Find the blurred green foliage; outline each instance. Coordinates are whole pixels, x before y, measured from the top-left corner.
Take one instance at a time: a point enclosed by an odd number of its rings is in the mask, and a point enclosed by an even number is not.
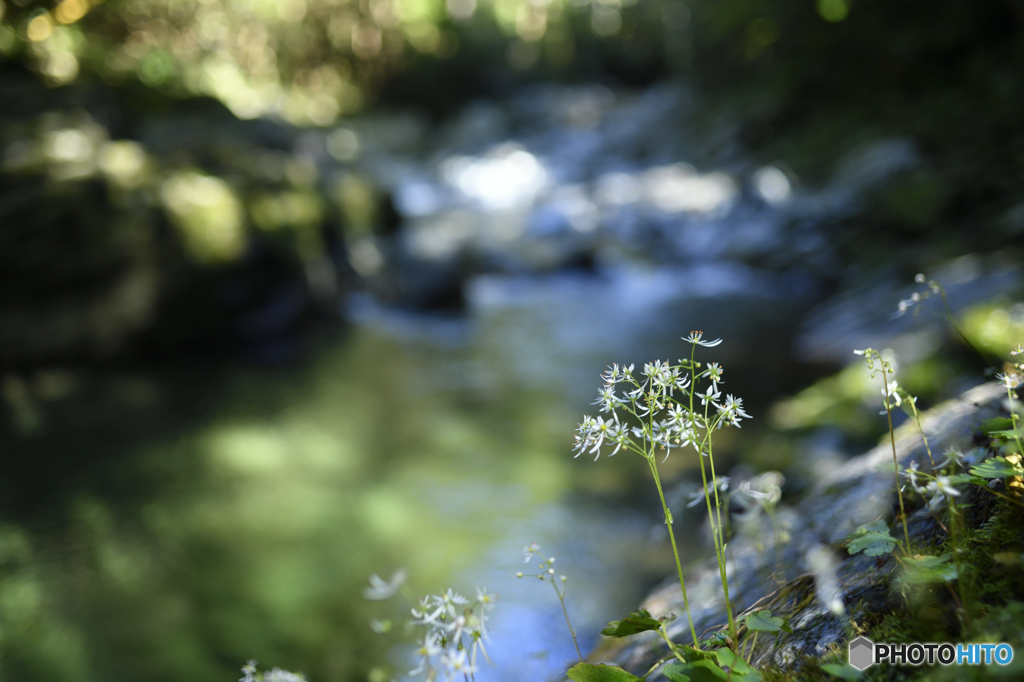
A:
[[[805,100],[808,94],[822,102],[843,100],[855,110],[867,110],[889,95],[911,100],[941,83],[957,82],[976,96],[1012,92],[1014,67],[1021,59],[1020,3],[931,3],[920,0],[874,3],[845,0],[542,0],[106,0],[0,1],[0,54],[25,63],[50,84],[67,84],[87,74],[111,83],[132,80],[169,93],[213,96],[244,118],[273,115],[300,125],[328,125],[341,115],[360,110],[401,73],[427,64],[427,82],[409,86],[424,97],[431,88],[448,97],[471,96],[494,67],[591,77],[601,74],[644,83],[671,73],[688,73],[710,89],[756,80],[767,96],[759,113],[766,116],[787,101]],[[967,103],[948,96],[927,106],[963,112]]]

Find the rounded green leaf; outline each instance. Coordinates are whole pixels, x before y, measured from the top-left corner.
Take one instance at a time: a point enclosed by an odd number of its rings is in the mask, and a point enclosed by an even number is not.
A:
[[[785,624],[782,618],[772,616],[770,610],[764,610],[750,613],[744,621],[749,630],[767,632],[778,632],[782,630]]]

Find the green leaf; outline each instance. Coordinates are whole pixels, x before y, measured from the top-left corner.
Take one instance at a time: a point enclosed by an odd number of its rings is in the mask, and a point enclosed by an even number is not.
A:
[[[643,682],[646,678],[637,677],[618,667],[603,664],[595,665],[581,662],[575,665],[567,671],[567,676],[576,682]]]
[[[658,630],[661,626],[661,622],[651,617],[648,611],[641,609],[631,614],[627,617],[621,620],[613,620],[600,633],[612,637],[624,637],[634,635],[641,632]]]
[[[834,676],[844,680],[860,680],[863,676],[862,672],[847,663],[841,664],[829,663],[821,666],[824,671]]]
[[[729,668],[738,673],[744,673],[750,670],[749,664],[730,649],[726,648],[720,648],[714,651],[720,665],[724,668]]]
[[[888,527],[884,521],[879,520],[861,526],[849,537],[848,550],[850,556],[862,551],[868,556],[878,556],[892,552],[897,542],[891,535]]]
[[[662,670],[663,675],[671,682],[692,682],[691,677],[687,674],[686,674],[689,668],[688,664],[675,663],[664,667]]]
[[[860,526],[854,533],[854,535],[863,532],[872,531],[885,533],[889,531],[889,525],[883,520],[880,519]]]
[[[748,682],[754,682],[761,679],[760,673],[742,658],[730,649],[726,648],[720,648],[715,651],[719,663],[721,667],[729,669],[732,673],[731,678],[733,680]]]
[[[718,664],[709,659],[703,659],[684,664],[678,663],[663,668],[663,673],[672,682],[715,682],[729,679],[729,673],[721,668]]]
[[[948,477],[950,484],[954,485],[960,485],[968,483],[978,485],[985,485],[986,481],[985,479],[979,476],[968,474],[956,474]]]
[[[993,457],[972,468],[971,473],[986,479],[1005,478],[1021,475],[1024,471],[1015,465],[1009,462],[1004,457]]]
[[[899,580],[908,585],[930,584],[940,582],[948,582],[956,579],[958,574],[956,565],[950,562],[951,554],[944,554],[940,556],[925,555],[903,560],[904,570]]]
[[[1003,418],[994,418],[983,421],[979,426],[979,430],[984,433],[989,434],[1001,430],[1012,429],[1013,425],[1013,421],[1008,418]]]
[[[782,618],[772,616],[770,610],[762,610],[747,615],[745,619],[745,624],[749,630],[764,632],[778,632],[784,629],[789,629],[788,626]]]

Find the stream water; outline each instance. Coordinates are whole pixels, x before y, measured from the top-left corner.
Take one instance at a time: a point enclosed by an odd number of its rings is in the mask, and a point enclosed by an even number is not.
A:
[[[699,171],[683,162],[699,145],[674,128],[686,92],[669,87],[618,100],[604,88],[535,92],[506,107],[472,106],[439,141],[446,151],[402,156],[400,121],[302,136],[297,146],[325,179],[338,170],[340,187],[361,173],[391,192],[406,227],[396,245],[365,239],[352,247],[352,266],[371,279],[398,252],[398,279],[469,260],[475,265],[463,279],[466,310],[457,316],[399,313],[360,294],[346,302],[347,329],[318,339],[301,362],[276,366],[180,364],[132,370],[54,370],[5,380],[9,411],[1,435],[0,644],[5,666],[23,680],[228,681],[246,660],[306,672],[313,681],[355,679],[377,665],[406,666],[403,650],[369,629],[371,618],[405,621],[409,607],[362,599],[369,574],[408,570],[410,596],[485,587],[499,595],[488,647],[496,666],[483,668],[477,680],[540,680],[564,670],[575,654],[557,600],[546,585],[514,579],[524,545],[538,541],[569,579],[568,607],[584,648],[593,645],[601,625],[628,612],[651,584],[672,572],[654,489],[640,464],[626,455],[595,462],[571,457],[573,431],[596,394],[605,365],[677,358],[689,351],[681,338],[695,328],[726,341],[703,356],[726,367],[724,390],[742,397],[753,419],[741,430],[723,430],[715,450],[726,464],[740,462],[772,399],[805,384],[813,371],[791,356],[795,331],[810,305],[822,297],[815,284],[830,260],[819,227],[823,216],[843,215],[857,194],[875,181],[855,174],[817,194],[794,194],[784,172],[746,162],[721,140],[714,145],[726,166]],[[881,175],[913,161],[904,144],[877,145],[861,166]],[[704,553],[698,518],[679,515],[685,561]],[[674,455],[662,467],[670,486],[696,480],[693,461]]]
[[[687,351],[679,336],[696,326],[727,340],[714,353],[727,369],[727,388],[747,397],[753,416],[762,415],[768,389],[786,369],[764,357],[784,357],[797,299],[778,296],[677,296],[665,282],[688,275],[684,269],[617,273],[482,278],[472,285],[470,312],[456,319],[389,312],[366,300],[352,304],[353,327],[336,337],[321,339],[304,364],[288,367],[188,367],[99,375],[50,373],[37,380],[55,385],[52,399],[38,406],[34,433],[5,437],[4,486],[10,512],[0,537],[7,658],[27,679],[226,680],[248,658],[307,672],[314,679],[341,679],[367,664],[388,662],[387,639],[369,631],[371,617],[405,619],[407,610],[361,599],[369,574],[408,569],[411,594],[486,587],[499,595],[490,650],[497,667],[482,671],[479,680],[541,679],[575,658],[557,601],[546,585],[514,579],[525,543],[539,542],[570,578],[569,609],[586,647],[604,622],[628,611],[651,581],[668,573],[670,560],[656,518],[656,499],[639,463],[624,456],[596,462],[570,455],[573,430],[599,386],[598,375],[608,362],[673,357]],[[665,466],[671,481],[686,473],[687,464],[671,459]],[[740,440],[724,445],[735,456]]]

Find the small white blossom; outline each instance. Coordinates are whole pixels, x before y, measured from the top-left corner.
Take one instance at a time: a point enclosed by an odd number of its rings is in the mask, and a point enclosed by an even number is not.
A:
[[[711,341],[702,341],[703,331],[696,331],[690,333],[688,337],[685,340],[692,344],[707,347],[714,347],[722,343],[722,339],[718,339]]]
[[[458,615],[445,629],[451,634],[450,639],[454,641],[460,641],[467,626],[467,619],[465,615]]]
[[[722,379],[722,375],[724,371],[718,363],[713,362],[708,364],[707,368],[703,373],[703,375],[712,381],[716,388],[718,383],[724,383]]]
[[[610,412],[614,415],[614,410],[624,403],[615,394],[612,384],[607,385],[599,392],[598,399],[592,404],[601,406],[600,412]]]
[[[896,407],[900,406],[902,403],[902,399],[898,391],[898,383],[895,379],[886,384],[886,388],[880,390],[883,397],[883,406],[887,408]],[[891,398],[892,403],[888,402]],[[881,412],[881,414],[885,414],[885,412]]]
[[[497,599],[497,595],[492,593],[488,593],[486,587],[482,588],[477,588],[477,601],[481,606],[482,611],[486,613],[494,609]]]
[[[710,402],[716,405],[715,401],[721,396],[720,392],[716,390],[716,388],[713,384],[708,386],[707,391],[703,394],[698,394],[701,400],[702,405],[706,405]]]
[[[1012,390],[1021,385],[1022,381],[1021,375],[1011,370],[1010,372],[1002,373],[996,375],[996,380],[1000,382],[1005,388]]]
[[[403,569],[398,569],[391,577],[389,581],[385,581],[375,574],[371,575],[369,579],[370,583],[370,587],[364,588],[363,593],[364,598],[371,600],[381,600],[389,598],[395,594],[406,581],[407,577],[407,572]]]
[[[918,473],[918,463],[915,461],[911,461],[910,465],[903,473],[907,478],[912,488],[918,493],[923,495],[927,492],[925,487],[919,485],[917,477]]]
[[[447,652],[443,654],[440,660],[449,680],[459,676],[469,676],[475,673],[476,669],[467,658],[465,649],[452,652]]]
[[[706,496],[711,495],[714,490],[715,486],[713,481],[708,481],[707,485],[700,490],[689,494],[691,501],[687,504],[687,508],[691,508],[704,501]],[[730,481],[730,477],[719,477],[717,480],[717,486],[719,491],[724,492],[728,490]]]
[[[964,453],[954,448],[948,448],[944,453],[944,459],[935,465],[935,468],[942,469],[952,464],[960,466],[964,458]]]
[[[431,659],[436,656],[442,653],[442,648],[438,646],[436,634],[431,633],[427,633],[419,644],[416,650],[416,655],[419,659],[419,666],[415,669],[409,672],[410,676],[417,675],[425,671],[430,667]]]
[[[944,476],[939,476],[927,484],[927,489],[936,493],[941,493],[942,495],[955,497],[961,495],[960,491],[953,487],[948,477]]]
[[[719,427],[723,422],[727,422],[731,425],[740,428],[740,418],[750,418],[750,415],[743,410],[742,399],[736,398],[730,394],[728,394],[723,404],[716,406],[721,416],[719,423]]]

